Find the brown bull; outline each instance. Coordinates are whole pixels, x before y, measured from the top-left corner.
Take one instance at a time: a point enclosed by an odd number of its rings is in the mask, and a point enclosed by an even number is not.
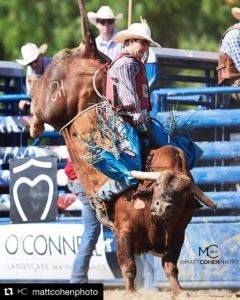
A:
[[[117,255],[126,284],[128,290],[134,290],[134,278],[136,274],[136,268],[134,260],[134,253],[139,254],[146,252],[162,257],[162,266],[172,288],[174,296],[178,295],[183,291],[178,281],[178,274],[177,263],[184,240],[185,230],[191,219],[195,210],[201,206],[195,197],[210,207],[214,207],[214,205],[193,182],[191,175],[189,171],[185,155],[182,150],[171,146],[165,146],[159,149],[151,151],[147,162],[146,168],[155,172],[144,172],[132,171],[133,176],[144,181],[133,195],[131,191],[116,201],[115,208],[115,215],[114,230],[117,241]],[[124,201],[124,197],[140,197],[145,201],[146,205],[144,209],[140,210],[133,210],[128,201]]]
[[[215,205],[195,185],[189,172],[185,156],[181,150],[168,145],[159,149],[151,151],[148,157],[146,167],[147,172],[131,172],[134,177],[144,180],[138,189],[130,189],[115,201],[109,209],[109,213],[114,223],[114,231],[117,242],[117,255],[128,292],[134,291],[134,278],[136,274],[136,268],[134,260],[134,253],[140,254],[147,251],[163,257],[162,264],[173,290],[174,296],[179,294],[183,291],[178,282],[177,262],[183,243],[185,230],[191,219],[196,208],[201,207],[195,196],[202,202],[210,207]],[[42,77],[34,82],[31,90],[32,98],[31,112],[33,116],[30,131],[32,136],[36,136],[42,133],[45,123],[52,125],[56,130],[60,130],[64,138],[79,179],[83,186],[88,196],[94,195],[102,184],[106,183],[107,178],[86,162],[86,147],[82,141],[87,139],[91,128],[97,127],[96,104],[100,100],[93,87],[93,76],[96,89],[103,93],[106,81],[106,70],[105,66],[107,59],[97,49],[88,27],[86,12],[81,1],[79,1],[80,10],[83,18],[83,38],[84,44],[72,50],[66,50],[59,52]],[[141,210],[135,210],[132,203],[135,198],[142,198],[146,204],[145,208]]]

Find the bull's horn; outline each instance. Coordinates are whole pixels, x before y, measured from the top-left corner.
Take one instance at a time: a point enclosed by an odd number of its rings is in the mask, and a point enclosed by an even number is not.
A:
[[[194,194],[200,202],[207,206],[207,207],[215,209],[216,208],[217,208],[216,202],[215,204],[208,196],[207,198],[207,196],[203,191],[194,184],[193,183],[192,188]]]
[[[161,173],[162,172],[149,172],[135,171],[131,171],[130,173],[132,177],[137,178],[135,179],[146,180],[156,180],[160,177]]]

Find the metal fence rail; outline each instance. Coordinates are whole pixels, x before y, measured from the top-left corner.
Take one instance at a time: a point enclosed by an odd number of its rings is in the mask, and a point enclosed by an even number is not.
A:
[[[206,246],[206,242],[218,244],[221,256],[236,254],[238,245],[236,245],[237,233],[239,230],[239,218],[236,216],[229,216],[226,212],[230,210],[233,215],[238,213],[240,206],[240,192],[236,190],[232,191],[225,191],[220,189],[213,191],[206,191],[206,194],[217,203],[220,212],[227,215],[214,217],[209,216],[203,217],[194,217],[186,232],[186,241],[180,259],[197,258],[197,248]],[[224,134],[219,141],[216,134],[216,139],[212,141],[197,142],[204,151],[201,161],[208,166],[199,166],[193,169],[192,173],[197,184],[205,186],[210,184],[214,185],[231,184],[237,184],[240,180],[240,166],[224,166],[225,161],[240,159],[240,141],[228,141]],[[171,89],[159,89],[152,92],[151,99],[153,107],[152,116],[168,127],[169,112],[162,112],[166,107],[168,100],[177,103],[202,105],[213,108],[213,97],[221,96],[232,93],[240,93],[240,88],[233,88],[209,87],[211,88]],[[240,128],[240,109],[210,109],[199,111],[192,111],[176,112],[179,127],[189,126],[194,130],[206,129],[208,130],[215,129]],[[180,266],[181,280],[184,286],[207,287],[213,286],[218,287],[234,287],[239,284],[239,280],[233,281],[237,274],[229,269],[222,271],[227,278],[224,282],[218,275],[220,272],[217,266],[212,275],[200,266]],[[5,135],[11,137],[11,134],[28,134],[28,127],[24,121],[25,116],[0,116],[0,137]],[[29,152],[25,144],[24,147],[4,147],[0,148],[0,159],[2,163],[6,165],[11,157],[17,158],[19,154],[29,156],[34,152],[33,156],[41,155],[40,149],[36,147],[29,148]],[[153,285],[159,285],[166,286],[166,276],[160,272],[160,258],[154,258],[154,262],[151,266],[154,271],[154,278]],[[9,184],[9,170],[0,170],[0,187],[5,188],[4,196],[1,199],[9,204],[9,196],[6,190]],[[0,102],[10,105],[16,101],[28,98],[21,94],[19,95],[8,95],[0,96]],[[43,136],[55,138],[59,136],[57,132],[47,128]],[[76,223],[76,219],[68,218],[61,215],[59,223]],[[58,156],[57,147],[53,149],[49,148],[50,152]],[[1,218],[4,224],[9,224],[9,218]],[[65,158],[59,157],[59,162],[63,163]],[[59,187],[59,191],[63,191],[65,185]],[[4,155],[6,148],[8,152],[8,156]],[[208,164],[209,161],[213,162],[213,165]],[[64,166],[58,163],[59,168]],[[187,268],[190,272],[184,272]],[[218,166],[216,161],[220,161]],[[5,208],[6,213],[9,208]],[[223,251],[220,246],[224,246]],[[197,274],[201,274],[201,279]],[[235,240],[235,249],[233,247]],[[17,153],[14,157],[13,153]],[[230,240],[229,244],[226,243]]]
[[[176,103],[187,104],[204,105],[208,107],[214,105],[212,97],[218,95],[227,95],[233,93],[240,93],[240,87],[201,87],[199,88],[162,88],[153,90],[151,94],[152,108],[155,113],[165,111],[167,106],[167,102],[172,102]],[[205,96],[205,98],[201,98],[198,96]],[[192,97],[195,96],[195,98]]]
[[[164,126],[164,127],[168,129],[170,127],[173,117],[179,128],[183,128],[187,127],[193,130],[203,128],[226,127],[233,127],[238,128],[240,125],[240,109],[215,109],[213,110],[208,110],[192,111],[194,110],[186,111],[162,112],[153,113],[153,117],[157,118]]]
[[[0,102],[4,103],[5,102],[15,102],[21,100],[30,100],[30,96],[26,94],[7,94],[3,95],[0,95]]]

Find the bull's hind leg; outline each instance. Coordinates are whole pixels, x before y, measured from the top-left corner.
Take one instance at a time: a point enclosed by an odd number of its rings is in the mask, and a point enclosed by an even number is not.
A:
[[[125,231],[121,231],[118,236],[116,233],[117,239],[117,256],[121,269],[122,275],[125,281],[127,292],[131,293],[135,292],[134,280],[136,275],[136,268],[134,256],[133,238],[131,234]]]

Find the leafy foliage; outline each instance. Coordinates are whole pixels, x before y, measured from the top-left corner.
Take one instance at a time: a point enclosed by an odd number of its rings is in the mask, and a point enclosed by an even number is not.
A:
[[[220,37],[227,27],[236,22],[232,15],[230,10],[233,5],[240,6],[240,1],[208,0],[133,0],[133,13],[132,22],[138,22],[140,15],[147,19],[152,31],[152,37],[164,47],[180,48],[202,50],[217,51]],[[20,47],[27,42],[34,42],[39,45],[45,42],[49,45],[48,55],[53,55],[62,48],[72,48],[77,46],[81,40],[80,20],[77,0],[0,0],[0,33],[1,37],[0,46],[0,60],[11,60],[20,57]],[[86,9],[89,11],[97,11],[101,5],[110,5],[113,9],[115,13],[122,12],[125,18],[117,26],[119,30],[127,28],[127,22],[128,0],[119,1],[111,0],[85,0]],[[94,29],[96,34],[98,30]]]

